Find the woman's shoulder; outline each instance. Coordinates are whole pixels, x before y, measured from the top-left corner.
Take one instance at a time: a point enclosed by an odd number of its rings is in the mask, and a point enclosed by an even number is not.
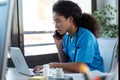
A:
[[[79,27],[79,32],[91,33],[91,31],[86,28],[82,27]]]
[[[86,36],[84,35],[89,36],[94,36],[95,37],[93,33],[89,30],[83,27],[80,27],[79,29],[79,33],[78,31],[79,35],[83,35]]]
[[[84,39],[87,40],[85,39],[92,40],[96,40],[96,38],[93,33],[89,30],[85,28],[81,27],[80,26],[78,34],[79,38],[81,38],[83,41]]]

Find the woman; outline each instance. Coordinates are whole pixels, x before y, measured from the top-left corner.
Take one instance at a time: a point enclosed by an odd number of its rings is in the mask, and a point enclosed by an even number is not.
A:
[[[53,18],[55,22],[55,26],[56,30],[54,35],[53,36],[54,39],[58,50],[58,55],[60,62],[60,63],[55,62],[53,63],[49,63],[50,67],[52,67],[57,68],[55,67],[63,68],[63,70],[73,72],[83,72],[83,73],[90,69],[91,70],[98,70],[102,72],[104,72],[104,68],[102,56],[101,58],[98,46],[97,37],[100,35],[98,35],[101,28],[101,26],[94,17],[88,14],[82,12],[81,8],[75,3],[71,1],[62,0],[57,2],[53,5]],[[39,66],[35,67],[34,71],[39,71],[42,67],[43,66]],[[56,33],[64,36],[60,40],[56,35]]]

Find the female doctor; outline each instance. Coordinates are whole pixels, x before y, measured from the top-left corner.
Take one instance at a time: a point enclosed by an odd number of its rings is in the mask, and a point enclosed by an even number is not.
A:
[[[89,14],[85,13],[82,13],[82,11],[80,7],[75,3],[71,1],[63,0],[56,2],[53,6],[53,19],[55,23],[55,26],[56,30],[53,36],[54,40],[56,44],[56,46],[58,50],[58,55],[60,62],[53,62],[49,63],[50,67],[57,68],[63,68],[63,70],[71,72],[78,72],[85,73],[89,70],[98,70],[102,72],[104,72],[103,58],[101,57],[98,45],[97,38],[99,35],[99,31],[100,33],[101,26],[95,18]],[[41,70],[44,67],[40,65],[41,66],[37,66],[34,68],[34,72]],[[58,33],[61,34],[57,36]],[[62,38],[59,38],[59,36],[60,36]],[[60,35],[63,35],[61,36]]]

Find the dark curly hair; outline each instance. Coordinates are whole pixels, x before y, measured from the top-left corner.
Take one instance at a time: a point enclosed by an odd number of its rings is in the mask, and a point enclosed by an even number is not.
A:
[[[97,39],[99,36],[99,35],[101,28],[101,24],[91,15],[86,13],[82,13],[82,11],[80,7],[75,3],[71,1],[64,0],[60,0],[56,2],[53,6],[53,12],[56,12],[65,17],[66,19],[70,16],[74,17],[73,18],[73,21],[76,26],[78,27],[82,27],[86,28],[92,32],[95,36]]]

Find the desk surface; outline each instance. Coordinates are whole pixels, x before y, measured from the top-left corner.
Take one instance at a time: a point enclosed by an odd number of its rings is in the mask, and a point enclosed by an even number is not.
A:
[[[18,73],[16,69],[14,68],[8,68],[6,72],[6,80],[28,80],[30,78],[28,76]],[[83,74],[77,73],[67,73],[64,75],[72,76],[74,80],[85,80]]]

